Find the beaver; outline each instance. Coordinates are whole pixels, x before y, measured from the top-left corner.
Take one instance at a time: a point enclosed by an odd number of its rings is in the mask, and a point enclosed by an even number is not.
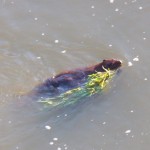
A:
[[[32,91],[33,94],[34,92],[34,95],[38,95],[43,97],[44,96],[50,96],[54,95],[59,94],[68,90],[70,90],[74,88],[82,85],[87,81],[88,75],[98,72],[104,72],[107,70],[105,69],[116,70],[121,66],[121,61],[113,59],[108,59],[110,60],[103,60],[102,62],[92,66],[83,68],[76,69],[68,71],[63,72],[51,78],[49,78],[42,83],[35,87]]]

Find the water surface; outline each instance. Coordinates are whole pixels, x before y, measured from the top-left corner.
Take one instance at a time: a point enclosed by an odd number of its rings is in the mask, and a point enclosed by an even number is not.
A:
[[[0,3],[0,99],[0,149],[5,150],[14,150],[18,149],[23,150],[62,150],[66,149],[71,150],[141,150],[149,150],[150,130],[150,106],[149,79],[150,73],[149,69],[150,65],[149,38],[150,33],[149,26],[150,5],[148,0],[128,0],[124,1],[120,0],[109,1],[97,0],[42,0],[1,0]],[[108,58],[122,59],[123,63],[122,72],[117,76],[106,90],[102,94],[87,98],[84,102],[72,107],[68,107],[64,109],[52,111],[37,102],[20,97],[32,90],[37,84],[54,75],[62,71],[80,67],[83,67],[97,63]]]

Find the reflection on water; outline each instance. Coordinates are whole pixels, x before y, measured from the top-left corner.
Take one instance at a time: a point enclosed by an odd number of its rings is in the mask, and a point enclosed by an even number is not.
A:
[[[134,150],[149,149],[150,132],[150,127],[149,108],[150,104],[149,99],[149,78],[150,74],[149,67],[150,62],[149,41],[149,5],[148,0],[141,1],[137,0],[116,1],[110,0],[103,1],[79,0],[74,1],[64,0],[58,1],[52,0],[50,1],[46,0],[42,1],[38,0],[1,0],[0,6],[0,82],[0,149],[11,150],[21,149],[24,150],[28,149],[37,150],[45,149],[58,150],[70,149],[71,150],[107,150],[111,149]],[[97,63],[108,58],[115,58],[123,60],[122,72],[114,80],[109,88],[105,90],[103,94],[86,99],[83,103],[77,104],[76,106],[58,110],[51,110],[36,102],[21,96],[30,91],[39,83],[61,71],[85,66]]]

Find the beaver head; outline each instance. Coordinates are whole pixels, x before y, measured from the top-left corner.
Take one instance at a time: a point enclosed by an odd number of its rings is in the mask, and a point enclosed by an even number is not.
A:
[[[97,65],[95,68],[96,71],[106,71],[102,68],[113,70],[114,70],[118,69],[121,65],[122,62],[118,60],[111,59],[109,60],[103,60],[103,62]]]

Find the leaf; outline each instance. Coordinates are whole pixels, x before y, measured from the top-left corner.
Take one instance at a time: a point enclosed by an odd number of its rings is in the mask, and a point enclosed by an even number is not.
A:
[[[54,97],[49,98],[40,100],[37,102],[41,102],[47,105],[56,106],[65,106],[72,105],[78,102],[78,101],[83,99],[83,98],[91,96],[103,90],[105,87],[109,82],[114,75],[115,71],[112,71],[103,67],[103,69],[107,72],[97,72],[93,74],[89,75],[88,74],[87,82],[83,85],[80,86],[82,87],[78,87],[67,91],[66,92]]]

